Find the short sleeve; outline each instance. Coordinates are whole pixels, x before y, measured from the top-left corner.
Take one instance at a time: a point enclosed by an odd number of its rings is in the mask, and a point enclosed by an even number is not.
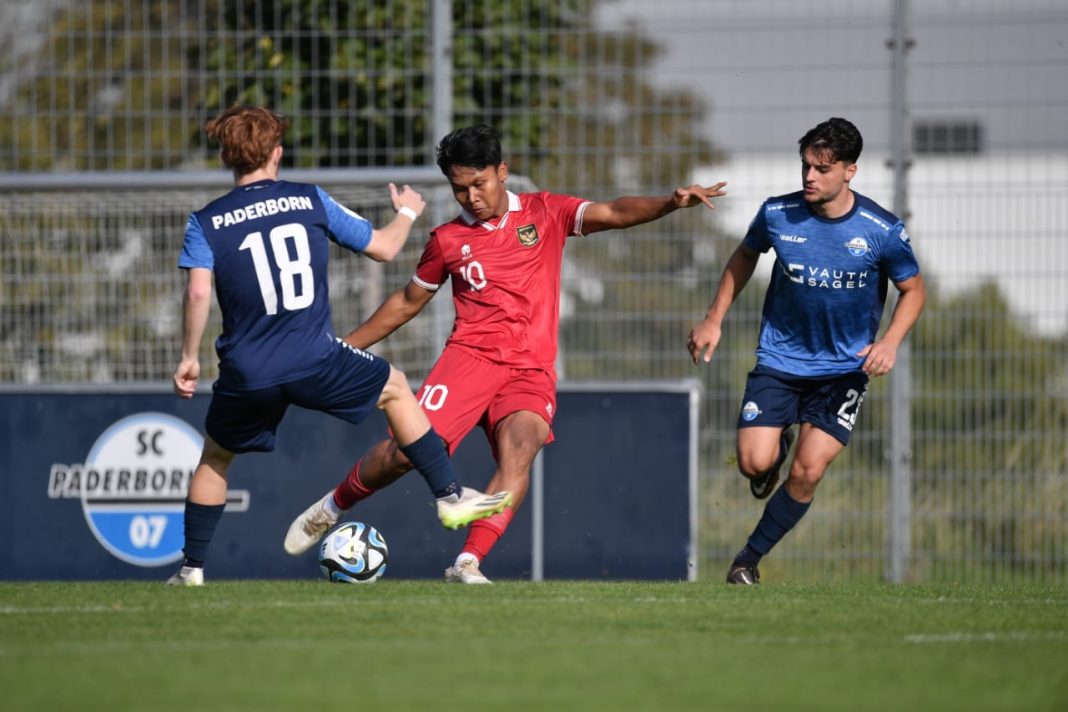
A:
[[[205,268],[211,270],[214,266],[214,255],[204,233],[203,229],[196,215],[193,214],[188,218],[182,250],[179,257],[178,266],[183,269],[196,268]]]
[[[316,187],[317,192],[326,212],[329,232],[333,240],[338,244],[353,251],[361,252],[370,244],[373,230],[371,223],[363,217],[334,200],[330,195],[320,188]]]
[[[766,216],[766,201],[760,208],[752,220],[745,236],[743,242],[748,248],[760,253],[766,253],[771,247],[771,242],[768,234]]]
[[[449,277],[436,231],[433,231],[425,247],[412,280],[421,287],[435,292]]]
[[[564,236],[582,236],[582,216],[590,201],[572,196],[549,193],[544,193],[542,196],[547,209],[562,228]]]
[[[882,258],[887,276],[895,283],[902,282],[919,274],[920,268],[912,248],[910,237],[902,222],[897,222],[887,235],[887,243],[882,251]]]

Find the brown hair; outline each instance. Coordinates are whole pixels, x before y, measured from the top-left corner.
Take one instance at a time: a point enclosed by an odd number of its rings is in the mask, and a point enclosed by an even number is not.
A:
[[[861,134],[854,124],[844,118],[832,117],[809,130],[799,141],[799,153],[803,157],[806,150],[810,148],[818,154],[827,151],[834,162],[842,161],[849,165],[856,163],[863,148],[863,140]]]
[[[220,143],[222,162],[238,175],[247,175],[264,166],[269,159],[272,151],[280,144],[288,124],[287,120],[263,108],[242,105],[232,107],[206,123],[204,129],[209,138]]]

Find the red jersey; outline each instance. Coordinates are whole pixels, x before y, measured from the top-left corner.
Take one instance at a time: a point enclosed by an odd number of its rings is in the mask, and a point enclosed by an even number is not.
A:
[[[561,272],[564,243],[570,235],[582,235],[582,215],[589,201],[545,192],[518,195],[508,192],[509,209],[495,225],[479,220],[467,211],[432,231],[412,281],[434,292],[451,276],[456,319],[447,344],[461,347],[486,360],[514,368],[538,368],[553,371],[557,352]]]

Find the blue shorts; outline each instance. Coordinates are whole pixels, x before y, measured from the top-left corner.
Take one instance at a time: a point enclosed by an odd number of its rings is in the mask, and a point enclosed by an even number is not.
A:
[[[741,428],[758,426],[783,427],[798,423],[809,423],[834,437],[844,445],[848,444],[861,405],[867,392],[868,376],[862,371],[830,376],[808,377],[794,376],[759,364],[748,376],[737,427]]]
[[[220,446],[233,453],[268,452],[274,450],[276,430],[290,404],[323,412],[357,425],[373,413],[390,373],[390,365],[386,360],[347,346],[338,341],[336,350],[324,360],[316,373],[294,381],[252,391],[230,391],[216,383],[206,418],[206,431]]]

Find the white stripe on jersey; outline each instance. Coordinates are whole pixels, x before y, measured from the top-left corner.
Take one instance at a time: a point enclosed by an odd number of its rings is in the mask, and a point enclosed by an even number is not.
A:
[[[580,237],[584,236],[583,229],[583,224],[584,214],[587,207],[593,203],[588,201],[581,204],[576,212],[575,225],[572,234]]]
[[[437,291],[441,285],[435,285],[427,282],[419,278],[418,275],[412,275],[411,281],[415,283],[419,286],[430,291]]]

